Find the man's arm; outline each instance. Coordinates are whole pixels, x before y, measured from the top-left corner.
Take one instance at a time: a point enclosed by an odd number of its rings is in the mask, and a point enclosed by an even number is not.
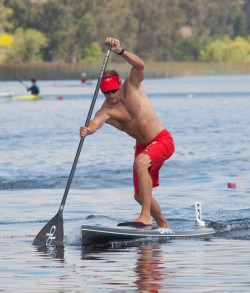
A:
[[[130,83],[135,87],[138,87],[143,80],[144,78],[144,63],[142,59],[133,53],[125,50],[122,56],[131,66],[132,64],[131,72],[129,78]]]
[[[119,40],[109,37],[105,39],[105,44],[107,45],[111,45],[112,47],[112,51],[117,54],[121,56],[132,66],[131,73],[129,79],[129,81],[134,87],[138,87],[144,78],[144,61],[138,56],[133,53],[123,49],[122,48]]]
[[[104,123],[108,120],[109,116],[105,111],[101,111],[103,110],[101,109],[97,111],[94,118],[90,121],[88,127],[84,126],[81,126],[80,129],[80,136],[83,137],[87,137],[85,136],[90,135],[94,133],[95,133],[96,130],[102,127]]]

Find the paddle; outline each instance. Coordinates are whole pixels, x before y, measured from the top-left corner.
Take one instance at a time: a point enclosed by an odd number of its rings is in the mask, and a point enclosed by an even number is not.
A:
[[[15,75],[14,74],[14,78],[27,88],[29,87],[19,78]]]
[[[64,194],[57,214],[45,225],[37,235],[33,241],[33,245],[40,246],[58,246],[63,245],[64,232],[63,225],[63,210],[71,184],[80,154],[83,143],[85,138],[81,137],[76,154],[68,180]],[[91,104],[87,117],[85,124],[86,128],[88,126],[90,121],[95,104],[98,94],[102,77],[108,61],[112,46],[109,46],[107,50],[98,80],[97,84]]]

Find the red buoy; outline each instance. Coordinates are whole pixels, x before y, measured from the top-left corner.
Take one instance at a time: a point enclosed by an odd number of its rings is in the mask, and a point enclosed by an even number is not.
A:
[[[230,182],[228,184],[228,188],[236,188],[236,183]]]

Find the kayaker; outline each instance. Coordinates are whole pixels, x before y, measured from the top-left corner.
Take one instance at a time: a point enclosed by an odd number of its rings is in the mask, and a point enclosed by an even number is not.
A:
[[[80,136],[83,137],[92,134],[98,129],[102,127],[104,123],[108,123],[118,129],[125,132],[136,140],[134,166],[133,170],[134,188],[134,198],[142,207],[140,215],[131,224],[135,222],[145,225],[152,225],[152,217],[157,222],[158,226],[168,228],[169,226],[161,210],[160,206],[152,196],[152,188],[159,185],[159,171],[165,161],[171,157],[175,149],[172,136],[159,120],[151,102],[142,87],[142,82],[144,78],[144,61],[138,56],[121,47],[119,40],[109,37],[104,41],[107,46],[111,45],[113,53],[121,57],[132,67],[129,76],[122,82],[117,72],[113,70],[105,70],[100,86],[101,90],[105,97],[105,101],[90,122],[88,127],[82,126],[80,129]]]
[[[32,78],[31,81],[32,85],[31,87],[27,87],[27,91],[30,91],[32,95],[39,95],[40,91],[38,86],[36,84],[37,80],[34,78]]]
[[[87,75],[84,71],[81,75],[81,83],[86,84],[88,80]]]

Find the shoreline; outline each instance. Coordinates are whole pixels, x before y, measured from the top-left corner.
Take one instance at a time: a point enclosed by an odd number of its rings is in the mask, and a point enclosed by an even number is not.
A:
[[[0,64],[0,81],[12,81],[16,78],[21,80],[30,80],[30,78],[34,77],[38,80],[79,80],[84,72],[90,80],[98,78],[101,66],[101,63],[79,63],[75,64],[57,63],[50,63],[29,63],[7,64]],[[187,76],[198,76],[221,75],[250,75],[250,62],[213,62],[171,61],[167,62],[145,61],[145,78],[165,78]],[[107,69],[114,69],[119,72],[120,76],[124,77],[128,74],[130,67],[126,62],[120,61],[119,63],[110,61],[107,65]]]
[[[190,95],[194,94],[209,93],[213,94],[218,93],[250,93],[250,75],[216,75],[210,76],[181,76],[168,78],[150,79],[145,79],[143,82],[143,87],[148,94],[160,93],[179,94],[185,94]],[[93,95],[97,84],[97,80],[90,80],[87,84],[82,84],[80,80],[45,81],[41,80],[37,82],[40,88],[42,96],[75,95]],[[28,95],[25,86],[17,81],[2,81],[0,84],[0,92],[9,92],[12,96],[21,95]],[[29,85],[29,81],[24,81],[25,84]]]

